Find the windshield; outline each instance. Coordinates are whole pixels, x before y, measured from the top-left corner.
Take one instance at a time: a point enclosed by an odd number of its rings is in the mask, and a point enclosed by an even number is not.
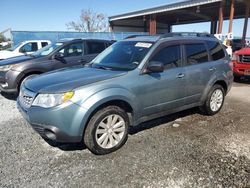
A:
[[[113,69],[128,70],[132,70],[136,68],[141,62],[153,44],[149,42],[124,41],[120,42],[118,42],[114,44],[108,48],[93,60],[92,65],[92,67],[97,68],[108,68]]]
[[[9,48],[5,50],[12,51],[13,51],[17,48],[23,44],[23,42],[19,43],[10,48]]]
[[[53,43],[51,44],[50,44],[40,49],[36,52],[31,55],[37,57],[45,56],[49,54],[55,50],[56,49],[64,43]]]

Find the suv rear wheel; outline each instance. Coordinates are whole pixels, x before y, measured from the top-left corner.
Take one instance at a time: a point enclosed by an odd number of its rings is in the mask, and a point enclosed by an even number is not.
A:
[[[219,112],[221,109],[224,103],[225,93],[224,89],[221,85],[215,84],[212,88],[208,94],[207,98],[203,106],[200,107],[201,111],[207,115],[213,115]]]
[[[93,115],[88,124],[85,131],[84,138],[84,142],[88,149],[95,154],[104,155],[102,154],[107,154],[116,150],[123,146],[127,140],[128,136],[129,119],[127,114],[124,110],[119,107],[115,106],[108,106],[98,111]]]

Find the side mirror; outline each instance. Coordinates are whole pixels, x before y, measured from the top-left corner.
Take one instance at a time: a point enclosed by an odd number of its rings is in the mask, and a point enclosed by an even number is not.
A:
[[[63,58],[63,54],[59,53],[56,53],[53,57],[53,59],[55,59],[61,62],[66,64],[67,63],[65,59]]]
[[[159,72],[163,72],[164,70],[164,66],[162,62],[156,61],[150,61],[147,67],[147,71],[150,72],[154,72],[152,73],[156,72],[154,73]]]

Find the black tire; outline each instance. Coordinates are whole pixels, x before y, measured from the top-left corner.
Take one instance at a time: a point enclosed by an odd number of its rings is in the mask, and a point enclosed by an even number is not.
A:
[[[126,142],[128,137],[129,119],[127,114],[124,110],[117,106],[108,106],[96,112],[91,118],[85,130],[83,141],[87,148],[93,153],[98,155],[102,155],[110,153],[115,151],[122,147]],[[123,126],[124,128],[124,133],[120,141],[113,147],[109,148],[105,148],[103,147],[98,144],[97,139],[98,139],[96,133],[98,127],[100,127],[99,124],[110,116],[111,115],[117,115],[123,119],[125,126]],[[110,138],[108,138],[109,143],[110,142]],[[112,136],[112,138],[116,138],[114,137]],[[102,129],[105,130],[107,129]]]
[[[225,98],[225,91],[223,87],[221,85],[215,84],[211,89],[208,94],[206,99],[204,103],[200,108],[200,109],[202,113],[202,114],[207,115],[214,115],[220,111],[223,106]],[[218,90],[222,92],[222,102],[219,108],[215,110],[212,110],[211,104],[211,100],[212,96],[216,90],[217,92]]]

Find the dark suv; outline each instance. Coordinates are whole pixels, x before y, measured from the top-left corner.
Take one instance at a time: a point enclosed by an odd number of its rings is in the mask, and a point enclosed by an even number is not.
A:
[[[58,69],[72,66],[83,65],[89,62],[97,56],[102,51],[113,43],[113,41],[93,39],[72,39],[74,40],[65,39],[49,45],[30,55],[21,56],[0,61],[0,91],[7,93],[18,94],[20,86],[22,82],[29,78],[33,77],[39,74]]]
[[[136,37],[117,42],[98,55],[89,65],[83,68],[71,69],[45,74],[26,81],[22,86],[20,94],[17,101],[19,109],[25,118],[42,137],[61,142],[77,142],[84,141],[85,145],[95,154],[106,154],[114,151],[121,147],[127,140],[129,126],[134,126],[146,121],[165,115],[198,106],[205,114],[213,115],[219,112],[223,105],[225,96],[230,90],[233,79],[233,73],[229,63],[229,58],[224,48],[216,38],[207,34],[187,34],[175,33],[161,36]]]

